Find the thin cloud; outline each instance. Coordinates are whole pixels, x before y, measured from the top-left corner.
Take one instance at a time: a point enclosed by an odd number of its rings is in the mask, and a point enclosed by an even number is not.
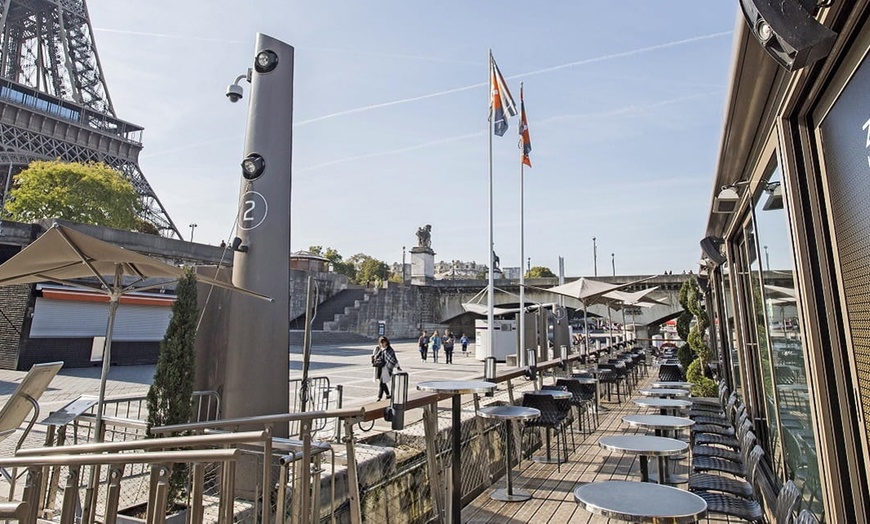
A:
[[[510,76],[509,79],[523,78],[534,75],[547,73],[563,69],[631,56],[700,41],[717,38],[732,34],[728,31],[710,34],[603,56],[569,63]],[[365,106],[333,113],[309,119],[294,122],[293,128],[329,119],[379,109],[471,90],[488,86],[487,81],[476,84],[398,100]],[[385,152],[375,153],[331,161],[301,169],[296,172],[303,172],[345,162],[381,156],[418,149],[479,135],[481,133],[469,134]],[[148,158],[195,148],[238,138],[239,137],[226,137],[171,149],[142,157]],[[101,29],[104,31],[170,38],[183,38],[176,35],[169,35]],[[594,115],[561,115],[538,121],[536,125],[562,119],[596,116]],[[659,105],[673,103],[696,97],[708,96],[711,92],[657,103]],[[613,110],[603,114],[604,116],[625,112],[636,107],[632,106]]]
[[[386,151],[372,153],[339,159],[295,170],[296,173],[306,172],[338,164],[364,159],[379,157],[427,148],[433,146],[475,137],[483,135],[485,132],[477,132],[438,140],[412,146]]]
[[[238,40],[234,40],[218,38],[200,37],[189,35],[184,35],[146,32],[103,28],[94,27],[93,30],[99,32],[140,36],[155,38],[190,40],[206,42],[219,43],[241,44],[248,45],[250,42]]]
[[[568,115],[559,115],[539,120],[534,123],[536,128],[569,119],[585,119],[621,116],[632,116],[639,115],[651,109],[713,95],[721,94],[721,90],[654,102],[646,105],[633,105],[617,108],[603,112]],[[338,164],[417,150],[452,142],[485,135],[486,131],[481,131],[437,140],[397,149],[360,155],[338,159],[310,166],[296,170],[297,173],[310,171]]]
[[[651,46],[568,63],[509,76],[508,79],[517,79],[547,73],[564,69],[632,56],[705,40],[717,38],[731,34],[731,31],[725,31]],[[299,126],[338,117],[411,102],[448,95],[488,86],[487,81],[476,84],[413,97],[386,102],[340,111],[298,122]]]
[[[405,59],[434,62],[471,65],[480,66],[485,64],[479,61],[467,61],[436,57],[403,54],[381,53],[360,50],[307,47],[294,47],[298,51],[311,51],[328,53],[349,54],[396,59]],[[190,35],[159,33],[126,30],[94,27],[94,31],[98,32],[155,38],[198,41],[205,42],[250,45],[251,41],[236,40]]]

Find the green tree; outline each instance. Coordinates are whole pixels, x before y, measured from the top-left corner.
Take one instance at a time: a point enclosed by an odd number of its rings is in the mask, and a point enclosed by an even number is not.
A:
[[[527,278],[542,278],[553,277],[557,276],[548,268],[543,266],[535,266],[530,268],[527,272],[525,276]]]
[[[376,259],[372,257],[366,256],[360,263],[357,275],[357,283],[368,282],[372,282],[378,280],[386,280],[389,275],[389,266],[384,262]]]
[[[103,226],[126,230],[135,230],[143,226],[137,223],[137,215],[141,208],[140,200],[132,184],[122,174],[102,163],[69,163],[58,161],[34,161],[15,177],[9,200],[5,208],[12,220],[23,222],[31,222],[42,219],[59,218],[76,222]]]
[[[147,396],[148,412],[147,425],[150,434],[151,427],[187,423],[191,416],[191,398],[193,391],[194,378],[195,340],[198,314],[196,280],[192,269],[188,269],[186,275],[178,283],[176,289],[176,300],[172,307],[172,316],[161,345],[153,382],[149,389]],[[186,469],[177,464],[170,479],[169,504],[173,503],[183,494],[186,477]]]

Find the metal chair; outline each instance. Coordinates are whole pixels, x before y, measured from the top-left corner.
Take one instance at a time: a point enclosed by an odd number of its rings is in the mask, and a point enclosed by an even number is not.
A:
[[[557,385],[566,387],[568,391],[572,394],[571,405],[577,408],[578,419],[578,428],[582,434],[586,434],[591,433],[591,428],[592,416],[590,413],[590,408],[595,401],[594,395],[590,398],[582,386],[595,386],[590,384],[582,384],[577,380],[570,378],[562,378],[557,380]]]
[[[599,383],[607,386],[607,397],[609,402],[611,399],[611,386],[615,384],[617,399],[617,403],[621,403],[621,395],[622,397],[621,385],[623,378],[618,373],[616,365],[610,364],[598,364],[599,374]]]
[[[792,520],[797,503],[800,497],[800,491],[792,480],[788,480],[781,489],[777,497],[774,512],[776,522],[786,524]]]
[[[659,367],[659,381],[665,381],[672,382],[681,381],[684,379],[682,369],[678,365],[672,364],[661,364]]]
[[[744,477],[749,473],[745,464],[748,452],[753,449],[757,442],[756,436],[751,430],[743,429],[741,433],[741,453],[717,446],[693,446],[692,451],[693,456],[692,463],[692,469],[697,472],[707,472],[714,471],[726,473],[739,477]],[[748,428],[748,422],[742,428]]]
[[[707,502],[709,514],[716,514],[739,518],[751,522],[764,522],[764,515],[761,505],[758,501],[752,499],[737,497],[726,493],[710,491],[700,491],[692,491]],[[750,482],[755,485],[754,479],[764,455],[763,449],[759,446],[755,446],[750,454],[748,467],[750,474]]]
[[[567,404],[567,413],[563,421],[562,432],[567,428],[571,430],[572,450],[576,450],[576,444],[574,439],[573,426],[574,419],[573,416],[573,412],[571,408],[573,404],[573,393],[572,397],[567,399],[556,399],[557,403]],[[555,391],[559,391],[571,393],[566,385],[554,384],[552,385],[542,385],[540,390],[544,391],[548,390]],[[564,409],[566,406],[560,406]]]
[[[530,420],[524,422],[523,431],[524,436],[526,429],[541,428],[545,429],[549,438],[551,430],[555,432],[557,440],[557,471],[562,460],[561,459],[559,440],[561,433],[561,447],[564,448],[565,456],[567,458],[567,446],[564,435],[564,427],[563,422],[568,415],[571,408],[569,400],[563,401],[559,401],[551,395],[544,393],[525,393],[522,402],[523,406],[537,409],[542,413],[538,418]]]

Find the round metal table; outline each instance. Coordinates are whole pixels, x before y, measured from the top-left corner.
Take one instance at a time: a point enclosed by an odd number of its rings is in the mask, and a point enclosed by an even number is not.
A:
[[[479,409],[477,413],[480,417],[504,420],[506,432],[506,449],[505,456],[506,478],[506,489],[496,489],[491,492],[490,497],[495,500],[507,502],[530,500],[531,496],[528,492],[513,489],[511,461],[512,449],[512,436],[511,425],[512,421],[533,419],[539,417],[541,412],[537,409],[519,406],[493,406]]]
[[[536,390],[531,393],[538,394],[544,394],[552,396],[555,399],[567,399],[572,398],[572,394],[568,391],[556,390],[552,390],[547,389],[543,390]]]
[[[452,395],[453,460],[452,469],[452,480],[451,509],[448,522],[459,524],[461,519],[461,394],[484,393],[491,391],[496,387],[495,383],[483,381],[430,381],[417,384],[418,390],[435,392]]]
[[[675,488],[656,484],[625,481],[605,481],[581,485],[574,489],[574,496],[578,504],[589,512],[607,517],[634,522],[647,522],[680,524],[695,522],[707,514],[707,505],[704,499],[690,492]]]
[[[694,385],[690,382],[682,381],[656,381],[651,383],[651,388],[665,388],[686,389],[690,389]]]
[[[690,427],[696,423],[692,420],[687,418],[662,415],[640,415],[625,415],[621,419],[632,427],[639,427],[651,429],[655,430],[655,436],[676,436],[679,430]],[[687,477],[667,476],[661,482],[669,484],[682,484],[688,482]],[[668,431],[668,435],[663,433]],[[654,477],[650,475],[651,480]]]
[[[696,423],[689,418],[661,415],[647,414],[639,414],[637,415],[627,415],[622,417],[623,422],[627,423],[632,427],[641,427],[655,430],[656,436],[660,436],[661,431],[675,431],[690,427]]]
[[[640,455],[641,482],[649,482],[650,478],[648,467],[648,457],[656,457],[658,461],[658,478],[660,483],[667,479],[666,471],[667,467],[665,457],[678,455],[688,450],[688,443],[670,438],[641,435],[620,435],[615,436],[604,437],[599,440],[599,446],[610,451],[619,451],[624,453]]]
[[[686,397],[690,394],[689,390],[678,388],[653,388],[651,389],[642,389],[637,391],[642,395],[646,396],[670,398],[677,397]]]
[[[676,416],[679,409],[690,407],[692,403],[686,400],[655,397],[648,398],[642,398],[632,399],[635,404],[640,406],[659,409],[661,415],[671,415]]]

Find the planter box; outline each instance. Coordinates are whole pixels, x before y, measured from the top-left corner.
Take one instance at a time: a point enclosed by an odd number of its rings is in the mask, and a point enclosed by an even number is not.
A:
[[[122,512],[136,515],[140,514],[144,514],[146,508],[146,504],[141,504],[136,506],[119,511],[116,520],[117,524],[141,524],[146,522],[145,518],[141,518],[122,514]],[[185,524],[189,510],[188,508],[185,508],[166,516],[165,524]]]

